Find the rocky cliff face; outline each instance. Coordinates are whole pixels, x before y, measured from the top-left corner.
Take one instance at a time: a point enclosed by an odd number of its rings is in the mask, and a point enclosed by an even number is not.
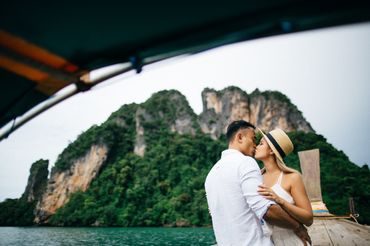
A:
[[[306,132],[314,132],[309,123],[305,120],[302,114],[290,101],[286,96],[278,92],[260,92],[257,90],[250,95],[236,87],[229,87],[219,91],[207,88],[202,92],[203,110],[199,117],[199,123],[203,132],[210,134],[213,139],[219,138],[221,134],[224,134],[229,123],[235,120],[245,120],[250,122],[265,131],[269,131],[277,127],[287,131],[300,130]]]
[[[251,122],[263,130],[268,131],[272,130],[277,127],[282,129],[288,132],[293,131],[314,132],[313,128],[311,126],[305,119],[302,114],[297,108],[287,97],[279,92],[273,91],[262,92],[255,90],[250,96],[250,114],[249,118]]]
[[[219,91],[207,88],[202,91],[203,112],[198,116],[196,116],[183,95],[177,91],[162,91],[155,94],[143,104],[139,105],[135,115],[136,131],[135,147],[134,152],[140,156],[144,156],[146,146],[145,139],[145,135],[153,128],[157,127],[158,122],[166,123],[163,127],[171,129],[171,131],[181,134],[190,134],[194,135],[199,128],[204,133],[210,134],[213,139],[217,139],[224,134],[229,123],[233,121],[242,119],[250,122],[265,131],[269,131],[278,127],[286,131],[291,131],[298,130],[306,132],[315,132],[305,119],[302,114],[290,100],[284,95],[275,91],[271,91],[261,92],[256,90],[249,95],[238,87],[229,87]]]
[[[91,182],[98,173],[107,157],[108,150],[106,146],[101,146],[93,145],[85,156],[78,159],[74,162],[68,170],[60,171],[53,168],[50,179],[47,185],[47,189],[42,198],[38,203],[36,207],[36,214],[35,223],[42,223],[46,222],[50,215],[54,214],[56,210],[65,204],[68,200],[71,194],[79,190],[84,191],[86,190]]]
[[[22,196],[21,199],[23,199],[29,202],[39,201],[41,198],[45,190],[47,184],[48,174],[49,173],[48,168],[49,161],[47,160],[43,160],[41,159],[32,164],[31,168],[30,169],[30,173],[25,191]]]
[[[208,89],[203,90],[202,94],[203,110],[199,117],[199,123],[203,132],[210,134],[212,138],[216,139],[219,138],[222,133],[224,133],[226,128],[229,123],[233,121],[242,119],[248,121],[250,117],[250,111],[248,95],[244,92],[238,88],[230,88],[225,89],[221,91],[217,91],[212,89]]]

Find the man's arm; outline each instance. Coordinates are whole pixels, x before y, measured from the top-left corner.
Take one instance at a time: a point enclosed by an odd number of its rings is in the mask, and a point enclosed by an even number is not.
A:
[[[287,228],[288,229],[292,229],[297,236],[301,239],[305,246],[306,245],[307,245],[306,241],[310,243],[311,244],[312,243],[310,238],[305,227],[294,219],[278,205],[274,204],[275,205],[271,205],[265,214],[263,218],[268,222],[279,227]]]
[[[258,187],[262,182],[262,176],[259,168],[257,162],[253,158],[249,157],[245,157],[242,164],[241,162],[238,172],[241,184],[242,193],[245,198],[245,200],[254,213],[255,213],[259,220],[261,220],[268,209],[272,204],[276,204],[275,202],[268,200],[260,195],[257,191]]]
[[[301,225],[295,220],[286,212],[278,205],[274,202],[267,199],[260,195],[257,191],[259,186],[262,182],[262,176],[258,165],[255,160],[247,156],[243,161],[244,161],[239,167],[239,172],[241,184],[243,195],[246,199],[246,201],[249,205],[249,206],[257,216],[260,219],[264,218],[265,220],[274,225],[294,230]]]
[[[268,209],[263,218],[268,222],[273,225],[277,225],[276,226],[294,230],[299,228],[301,224],[294,219],[278,205],[276,204],[272,204]]]

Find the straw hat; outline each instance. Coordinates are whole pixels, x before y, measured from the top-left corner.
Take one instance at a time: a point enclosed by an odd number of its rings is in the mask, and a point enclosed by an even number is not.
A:
[[[282,130],[278,128],[275,129],[266,134],[264,134],[262,130],[258,128],[258,129],[266,140],[268,144],[276,156],[281,162],[285,164],[283,160],[283,158],[292,152],[294,148],[293,144],[287,134]]]

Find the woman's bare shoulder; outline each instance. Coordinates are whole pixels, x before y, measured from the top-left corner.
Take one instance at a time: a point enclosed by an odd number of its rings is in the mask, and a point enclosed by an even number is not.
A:
[[[298,172],[292,172],[290,173],[284,173],[286,180],[290,182],[288,183],[292,183],[303,182],[302,175]]]

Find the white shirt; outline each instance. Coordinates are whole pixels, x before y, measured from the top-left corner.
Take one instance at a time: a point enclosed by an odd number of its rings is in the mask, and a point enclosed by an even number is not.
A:
[[[257,162],[252,158],[244,155],[237,150],[229,149],[222,152],[221,159],[216,163],[208,174],[205,183],[205,187],[208,205],[212,219],[213,228],[218,246],[229,245],[255,245],[262,246],[273,245],[269,237],[264,237],[262,231],[261,220],[271,204],[275,203],[262,197],[257,191],[258,185],[262,183],[262,176]]]

